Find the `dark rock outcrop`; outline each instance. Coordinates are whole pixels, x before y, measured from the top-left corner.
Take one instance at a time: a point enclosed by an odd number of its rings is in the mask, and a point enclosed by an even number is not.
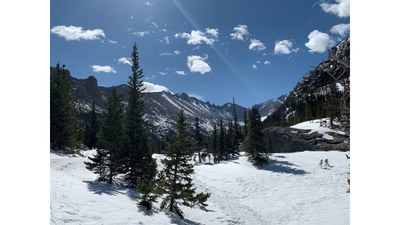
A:
[[[270,143],[273,152],[294,152],[307,150],[314,151],[326,151],[331,150],[346,151],[350,151],[350,141],[349,137],[337,134],[332,132],[327,134],[333,137],[333,140],[323,138],[323,135],[316,132],[309,134],[310,130],[301,130],[293,128],[285,127],[268,127],[263,130],[265,136],[265,140]]]

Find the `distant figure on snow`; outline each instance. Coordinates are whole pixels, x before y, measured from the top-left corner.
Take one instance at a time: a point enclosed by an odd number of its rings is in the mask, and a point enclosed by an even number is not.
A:
[[[333,167],[329,164],[328,159],[325,159],[325,166],[331,167]]]
[[[323,159],[321,159],[319,164],[322,169],[323,167]]]

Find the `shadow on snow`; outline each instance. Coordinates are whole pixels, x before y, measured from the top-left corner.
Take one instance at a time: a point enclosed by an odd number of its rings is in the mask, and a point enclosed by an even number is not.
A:
[[[304,170],[295,168],[296,167],[298,167],[298,165],[291,163],[287,161],[275,159],[270,158],[268,161],[268,165],[259,166],[256,168],[266,170],[276,173],[283,173],[297,175],[304,175],[309,173]]]
[[[95,194],[102,195],[102,194],[111,195],[118,195],[116,194],[128,195],[131,199],[135,199],[139,198],[139,194],[136,190],[129,188],[119,186],[111,185],[111,184],[94,181],[82,181],[87,184],[87,189]]]
[[[113,196],[118,194],[127,195],[133,200],[137,200],[139,197],[139,193],[135,189],[112,185],[111,184],[94,181],[83,181],[87,186],[88,190],[96,194],[101,195],[105,194],[106,195],[111,195]],[[170,219],[171,223],[181,225],[198,225],[202,224],[188,219],[181,219],[178,215],[171,213],[167,213],[167,215]],[[153,210],[147,210],[145,207],[138,205],[138,211],[145,215],[150,216],[163,210],[160,210],[153,206]],[[204,206],[199,208],[207,212],[211,211],[213,210],[207,210]]]

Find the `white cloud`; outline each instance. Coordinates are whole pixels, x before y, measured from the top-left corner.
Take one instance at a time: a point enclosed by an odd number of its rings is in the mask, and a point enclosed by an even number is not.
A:
[[[158,54],[161,56],[171,56],[180,55],[181,52],[178,50],[173,51],[175,52],[164,52]]]
[[[204,43],[208,45],[213,45],[213,44],[216,40],[214,35],[216,34],[215,32],[217,32],[217,34],[218,36],[218,30],[216,29],[211,29],[207,28],[209,32],[207,32],[205,33],[199,30],[192,30],[190,34],[184,32],[175,34],[175,37],[178,38],[187,39],[187,44],[193,45],[200,44]],[[208,37],[205,35],[207,34],[211,35]]]
[[[332,33],[338,34],[342,37],[344,37],[349,33],[350,29],[350,24],[338,24],[334,26],[333,26],[330,31]]]
[[[155,4],[149,1],[146,1],[144,4],[147,6],[153,6]]]
[[[334,41],[332,40],[328,34],[321,32],[317,30],[313,30],[308,36],[309,41],[304,45],[308,48],[309,48],[309,52],[313,53],[314,52],[322,53],[324,52],[334,45]]]
[[[157,72],[161,75],[164,75],[162,76],[169,74],[166,72]]]
[[[141,31],[139,32],[135,32],[131,33],[139,37],[143,37],[151,32],[147,31]]]
[[[165,36],[162,40],[159,41],[163,43],[164,43],[168,45],[170,43],[169,38],[169,36]]]
[[[255,39],[251,39],[249,48],[250,50],[261,51],[266,49],[266,48],[263,43],[259,40]]]
[[[235,27],[234,28],[234,33],[232,33],[230,34],[231,38],[235,40],[239,40],[243,41],[245,37],[245,36],[249,35],[249,32],[247,28],[247,25],[239,25]]]
[[[117,44],[118,42],[110,39],[106,41],[110,42],[109,43],[113,44]]]
[[[257,65],[256,64],[252,64],[252,68],[255,69],[257,69]]]
[[[100,73],[98,72],[109,73],[116,73],[116,70],[115,70],[111,67],[107,65],[106,66],[92,65],[92,68],[93,72],[97,72]]]
[[[105,38],[105,34],[103,30],[101,29],[87,30],[83,30],[83,28],[82,27],[70,26],[67,27],[63,25],[59,26],[55,26],[50,30],[51,32],[52,33],[64,38],[68,41],[92,40],[96,40],[101,37]]]
[[[158,28],[159,27],[157,23],[155,22],[151,22],[152,25],[156,28]]]
[[[148,80],[155,80],[153,79],[157,76],[153,75],[150,77],[146,77],[143,79]]]
[[[164,86],[155,84],[148,82],[144,81],[143,84],[144,88],[145,88],[143,92],[149,93],[153,92],[157,92],[168,91],[169,89]]]
[[[185,71],[177,71],[175,72],[179,75],[186,75]]]
[[[214,29],[206,28],[206,33],[207,33],[214,37],[214,38],[218,38],[219,33],[218,30],[219,29]]]
[[[348,17],[350,16],[350,0],[336,0],[336,3],[330,4],[331,3],[322,2],[320,5],[320,6],[324,12],[328,13],[333,14],[341,18]]]
[[[192,55],[187,57],[187,65],[190,70],[190,72],[198,72],[202,74],[204,74],[211,71],[211,67],[204,61],[209,57],[207,55],[203,58],[199,56],[195,55]]]
[[[293,52],[296,52],[300,49],[296,48],[292,48],[293,44],[290,40],[283,40],[279,41],[276,41],[274,51],[275,54],[289,54]]]
[[[122,57],[117,60],[119,64],[125,64],[132,65],[130,59],[126,57]]]
[[[168,30],[164,28],[163,28],[158,31],[162,32],[167,32]]]
[[[270,61],[267,60],[262,64],[266,65],[271,64]]]

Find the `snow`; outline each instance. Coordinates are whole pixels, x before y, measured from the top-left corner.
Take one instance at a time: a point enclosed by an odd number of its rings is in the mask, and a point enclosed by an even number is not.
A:
[[[163,97],[169,102],[177,108],[182,108],[179,106],[166,95],[165,94],[164,92],[162,95],[162,97]]]
[[[346,194],[349,165],[344,152],[332,151],[303,152],[274,154],[271,158],[271,164],[263,168],[257,168],[252,165],[243,154],[233,160],[214,165],[206,164],[195,166],[194,182],[198,192],[210,192],[211,196],[207,202],[208,206],[203,209],[196,207],[192,208],[182,207],[186,219],[181,221],[177,216],[160,210],[158,204],[153,212],[143,211],[137,204],[138,193],[130,189],[94,182],[96,175],[85,168],[83,163],[94,150],[83,152],[83,156],[72,157],[51,153],[51,224],[223,224],[315,224],[334,225],[349,224],[349,193]],[[319,161],[327,158],[333,167],[325,169],[320,168]],[[164,155],[154,154],[160,169],[162,168],[160,162]]]
[[[268,116],[263,116],[262,118],[261,116],[261,121],[265,121],[263,120],[267,119]]]
[[[338,83],[336,83],[336,85],[337,91],[342,92],[344,92],[344,88],[342,84]]]
[[[190,116],[195,117],[194,112],[186,106],[180,102],[175,102],[166,95],[163,92],[162,97],[163,97],[174,106],[179,109],[181,109],[185,108],[186,110],[185,109],[185,114],[192,115]]]
[[[328,118],[323,118],[325,119],[319,119],[308,121],[307,121],[291,126],[291,128],[299,129],[304,130],[310,130],[309,134],[316,132],[323,134],[323,138],[329,139],[333,140],[333,137],[327,133],[331,132],[332,133],[336,133],[344,136],[345,132],[329,128],[330,127],[325,127],[329,125],[330,121]],[[325,125],[320,125],[322,124],[327,124]]]

